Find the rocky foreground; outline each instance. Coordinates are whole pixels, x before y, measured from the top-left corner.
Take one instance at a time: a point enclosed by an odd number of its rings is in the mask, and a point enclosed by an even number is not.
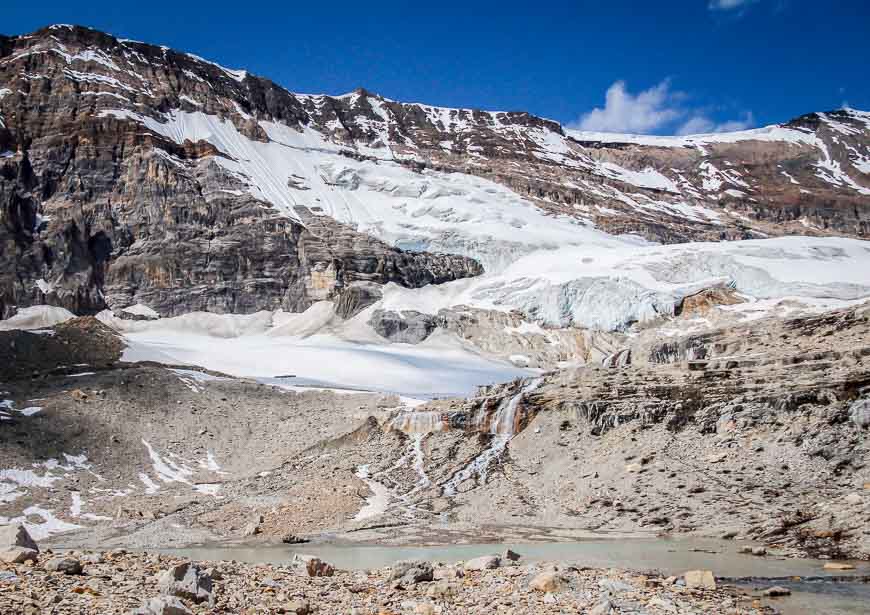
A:
[[[284,613],[302,615],[310,613],[392,614],[507,613],[517,614],[580,613],[599,615],[642,612],[651,615],[671,613],[713,613],[744,614],[773,612],[751,597],[739,594],[732,588],[718,586],[710,571],[689,571],[681,578],[619,570],[599,570],[547,563],[522,564],[521,555],[508,551],[502,556],[486,556],[453,565],[416,561],[397,562],[392,568],[361,571],[342,571],[314,557],[297,556],[286,565],[252,565],[233,562],[192,562],[163,554],[115,552],[41,552],[22,526],[8,526],[0,536],[7,544],[0,546],[0,612],[30,614],[43,613],[177,615],[192,613]],[[766,592],[767,596],[789,591],[774,587]]]

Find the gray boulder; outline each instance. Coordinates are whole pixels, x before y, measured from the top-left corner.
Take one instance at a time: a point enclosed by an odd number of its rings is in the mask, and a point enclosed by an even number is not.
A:
[[[29,549],[39,552],[38,544],[34,541],[22,524],[15,524],[13,525],[0,526],[0,551],[6,551],[17,547]]]
[[[301,554],[295,554],[291,563],[292,566],[298,570],[303,571],[310,577],[330,577],[334,575],[336,569],[332,565],[314,556]]]
[[[437,317],[412,310],[405,310],[400,312],[380,310],[374,310],[368,324],[381,336],[393,342],[416,344],[425,340],[437,326],[438,322]]]
[[[83,570],[82,564],[79,560],[72,557],[57,557],[47,562],[44,566],[46,571],[62,573],[68,575],[78,575],[82,574]]]
[[[390,576],[390,581],[395,581],[402,585],[413,585],[422,582],[428,582],[434,580],[434,569],[430,562],[419,560],[403,560],[395,563],[392,568]]]
[[[177,597],[199,603],[212,600],[212,578],[190,562],[186,562],[174,566],[162,573],[158,580],[158,589],[162,594]]]
[[[28,561],[37,562],[39,553],[35,550],[24,547],[12,547],[12,548],[0,551],[0,562],[17,564],[24,563]]]
[[[182,601],[175,597],[168,596],[152,598],[141,606],[133,611],[128,615],[190,615],[192,612]]]

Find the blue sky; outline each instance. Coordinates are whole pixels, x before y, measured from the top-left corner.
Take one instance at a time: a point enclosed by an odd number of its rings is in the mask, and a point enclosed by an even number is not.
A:
[[[602,1],[546,2],[420,0],[413,2],[221,2],[130,3],[101,1],[6,0],[0,20],[0,32],[17,35],[51,23],[78,23],[125,37],[170,46],[270,78],[293,91],[338,94],[360,86],[397,100],[498,110],[522,110],[588,129],[663,134],[731,129],[783,121],[806,112],[850,106],[870,110],[870,42],[870,3],[865,1],[743,0]]]

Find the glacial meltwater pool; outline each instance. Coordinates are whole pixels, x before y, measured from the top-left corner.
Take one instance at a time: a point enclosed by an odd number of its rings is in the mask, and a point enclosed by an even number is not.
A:
[[[786,615],[807,615],[811,614],[850,615],[870,613],[870,585],[857,579],[870,577],[870,562],[851,562],[856,570],[846,571],[824,570],[824,560],[790,559],[773,556],[759,557],[736,553],[744,543],[711,539],[609,538],[547,543],[501,543],[428,546],[391,546],[356,544],[313,543],[298,545],[255,547],[231,546],[206,546],[160,551],[197,560],[234,560],[250,563],[287,564],[296,553],[314,555],[344,569],[363,569],[386,567],[401,559],[419,559],[451,563],[483,555],[500,553],[509,548],[522,555],[522,562],[549,561],[600,568],[616,567],[640,571],[657,570],[667,574],[679,575],[690,569],[711,569],[716,576],[749,592],[760,591],[773,585],[788,586],[794,593],[790,597],[764,600]],[[833,582],[844,577],[855,577],[857,582]]]

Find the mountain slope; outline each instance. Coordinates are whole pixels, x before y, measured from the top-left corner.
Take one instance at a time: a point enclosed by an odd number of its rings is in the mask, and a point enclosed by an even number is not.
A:
[[[190,311],[249,312],[264,309],[301,310],[358,282],[393,283],[413,287],[481,273],[477,261],[489,272],[503,271],[517,258],[543,248],[598,245],[621,248],[638,242],[613,236],[627,234],[663,243],[760,237],[785,234],[867,236],[870,217],[870,114],[850,110],[804,116],[785,125],[733,134],[671,139],[603,136],[564,130],[559,124],[523,113],[484,112],[395,102],[362,90],[340,97],[292,94],[270,81],[162,47],[120,39],[78,26],[52,26],[28,36],[0,38],[0,197],[3,203],[2,312],[8,316],[18,307],[47,302],[85,313],[143,302],[166,316]],[[454,254],[464,258],[419,254],[420,250]]]

